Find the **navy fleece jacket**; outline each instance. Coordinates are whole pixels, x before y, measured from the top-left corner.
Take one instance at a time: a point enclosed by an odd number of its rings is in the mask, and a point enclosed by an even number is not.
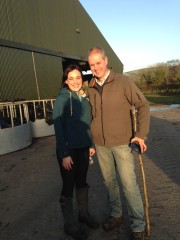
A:
[[[56,145],[58,158],[63,158],[69,156],[68,149],[80,148],[87,147],[92,147],[92,139],[90,131],[91,115],[91,110],[88,98],[87,97],[83,98],[79,98],[75,92],[71,92],[66,88],[62,88],[58,97],[56,98],[53,109],[53,117],[56,139]]]

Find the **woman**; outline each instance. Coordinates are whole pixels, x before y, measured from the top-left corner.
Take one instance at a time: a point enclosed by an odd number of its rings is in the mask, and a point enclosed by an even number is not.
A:
[[[90,132],[91,112],[89,101],[85,93],[82,89],[82,76],[81,69],[76,65],[69,65],[64,72],[62,86],[60,93],[54,104],[53,112],[53,116],[56,139],[56,143],[57,157],[63,182],[62,190],[60,200],[61,207],[64,219],[64,229],[65,233],[77,239],[83,239],[87,238],[87,234],[75,224],[74,218],[72,217],[73,213],[73,194],[74,186],[76,189],[76,194],[79,210],[78,221],[86,224],[92,228],[97,228],[98,224],[92,218],[88,211],[88,187],[86,180],[89,162],[89,157],[95,153],[95,150],[92,146],[92,140]]]

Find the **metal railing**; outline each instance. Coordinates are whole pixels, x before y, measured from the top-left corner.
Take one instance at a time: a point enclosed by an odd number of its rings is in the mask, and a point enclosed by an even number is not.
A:
[[[13,127],[21,125],[30,121],[34,121],[39,118],[43,119],[51,118],[53,108],[53,104],[55,99],[44,99],[42,100],[30,100],[26,101],[10,102],[0,102],[0,129],[3,128]]]
[[[37,114],[38,108],[43,110],[43,117],[46,118],[47,116],[47,104],[50,103],[51,111],[53,108],[53,104],[55,100],[56,99],[45,99],[41,100],[31,100],[25,101],[28,103],[32,103],[33,105],[35,119],[39,119],[38,118]]]
[[[28,107],[26,103],[24,102],[2,102],[4,103],[0,103],[0,114],[1,126],[2,124],[2,120],[6,127],[13,127],[19,125],[21,125],[28,122],[29,120]]]

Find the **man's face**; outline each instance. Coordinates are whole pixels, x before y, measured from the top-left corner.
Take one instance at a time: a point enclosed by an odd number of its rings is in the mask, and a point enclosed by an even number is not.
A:
[[[106,56],[105,59],[101,53],[93,52],[88,56],[89,67],[90,66],[93,76],[94,75],[100,80],[102,80],[106,74],[108,70],[107,67],[108,62],[108,58]]]

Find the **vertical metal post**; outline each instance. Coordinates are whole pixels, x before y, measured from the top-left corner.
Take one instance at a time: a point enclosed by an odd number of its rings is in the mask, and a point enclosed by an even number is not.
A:
[[[23,124],[23,120],[22,113],[21,105],[19,103],[18,107],[19,106],[20,113],[21,125]]]
[[[46,117],[45,102],[43,99],[43,106],[44,118]]]
[[[10,112],[11,124],[13,128],[14,126],[13,113],[13,109],[12,111],[13,105],[9,105]]]
[[[36,83],[36,85],[38,97],[39,101],[40,99],[40,95],[39,90],[37,77],[36,68],[34,56],[34,52],[32,52],[32,56],[34,71]]]

